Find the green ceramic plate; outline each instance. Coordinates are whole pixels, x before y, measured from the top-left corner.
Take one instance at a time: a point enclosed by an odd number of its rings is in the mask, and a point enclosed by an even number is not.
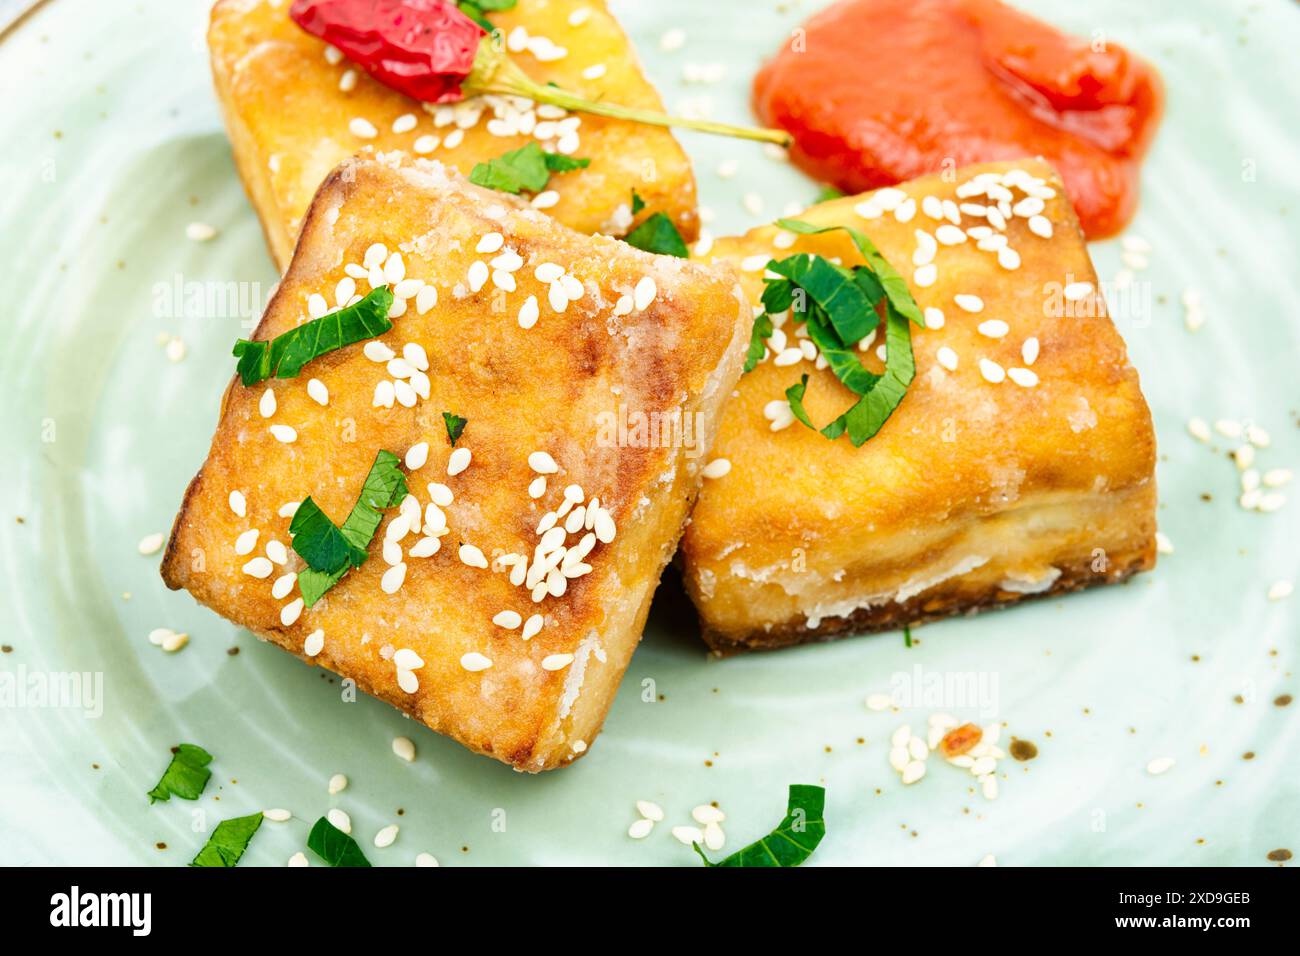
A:
[[[814,860],[822,864],[973,864],[992,852],[1001,864],[1265,864],[1269,850],[1300,847],[1300,706],[1279,700],[1299,692],[1300,598],[1268,600],[1272,583],[1300,579],[1300,501],[1269,514],[1243,511],[1228,440],[1189,437],[1188,418],[1250,420],[1272,434],[1259,467],[1300,469],[1300,195],[1297,191],[1300,9],[1284,0],[1163,2],[1024,0],[1019,4],[1078,34],[1112,37],[1155,60],[1169,85],[1169,113],[1145,170],[1141,209],[1130,231],[1152,245],[1119,321],[1154,412],[1160,444],[1161,525],[1176,550],[1132,584],[921,629],[910,649],[898,633],[718,662],[707,659],[680,587],[667,581],[600,740],[575,768],[539,777],[520,775],[434,735],[373,700],[341,703],[337,684],[161,585],[156,558],[136,552],[141,537],[168,529],[185,485],[205,455],[221,392],[231,373],[230,343],[252,323],[276,276],[234,170],[211,92],[203,39],[207,0],[49,0],[0,42],[4,184],[0,236],[8,283],[1,379],[0,668],[31,680],[87,673],[95,708],[46,707],[30,697],[0,706],[0,863],[185,863],[217,819],[277,806],[293,811],[290,823],[264,825],[245,860],[282,866],[327,807],[345,808],[373,861],[406,866],[423,850],[450,864],[698,864],[668,830],[711,800],[726,810],[729,849],[775,825],[791,781],[826,785],[829,834]],[[616,5],[668,103],[742,120],[753,69],[816,4],[623,0]],[[999,799],[987,801],[961,772],[933,762],[925,780],[905,788],[887,764],[888,736],[903,721],[919,729],[933,709],[999,722],[1040,749],[1032,763],[1002,762]],[[755,146],[687,134],[712,232],[723,235],[756,222],[739,201],[751,189],[768,197],[764,220],[812,198],[817,186]],[[150,806],[145,796],[177,741],[198,742],[216,755],[214,782],[201,802]],[[965,700],[950,694],[898,713],[868,711],[867,694],[946,680],[980,691]],[[625,836],[639,798],[661,803],[668,819],[640,843]],[[182,653],[165,655],[146,636],[161,625],[193,635]],[[724,60],[719,84],[685,85],[684,66]],[[234,281],[243,299],[193,303],[187,283],[210,292]],[[1180,296],[1199,289],[1205,326],[1189,333]],[[1118,241],[1093,248],[1103,277],[1122,269]],[[399,733],[417,741],[416,763],[400,762],[389,746]],[[210,243],[188,241],[185,227],[197,219],[220,229]],[[375,850],[372,835],[391,821],[402,825],[395,845]],[[678,25],[687,31],[682,50],[661,51],[660,35]],[[172,362],[159,337],[184,341],[185,358]],[[352,786],[331,798],[325,781],[346,772]],[[1147,764],[1165,756],[1175,765],[1156,777]],[[728,159],[740,165],[728,180],[715,172]]]

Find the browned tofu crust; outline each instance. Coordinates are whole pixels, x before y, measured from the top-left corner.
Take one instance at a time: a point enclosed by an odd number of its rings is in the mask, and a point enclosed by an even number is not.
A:
[[[307,207],[324,177],[341,161],[367,145],[381,151],[419,151],[436,137],[438,145],[425,155],[469,173],[474,165],[534,141],[560,145],[560,136],[502,135],[492,126],[494,98],[473,124],[462,130],[449,108],[442,113],[380,84],[348,61],[327,60],[326,43],[300,29],[288,16],[289,2],[274,4],[264,0],[216,0],[208,37],[214,81],[238,168],[279,268],[286,267]],[[552,177],[549,187],[560,195],[550,214],[583,233],[627,234],[636,221],[660,210],[668,215],[688,241],[698,233],[694,176],[685,153],[668,130],[584,114],[558,120],[538,117],[548,131],[558,132],[557,123],[578,123],[576,156],[592,160],[588,168]],[[531,0],[492,17],[507,36],[518,27],[568,50],[561,59],[542,62],[525,50],[510,54],[531,77],[597,99],[637,108],[662,110],[662,101],[642,73],[631,43],[601,0]],[[349,126],[360,119],[374,127],[374,136],[358,136]],[[645,200],[646,208],[635,218],[630,211],[633,189]],[[417,120],[412,127],[395,133],[394,122],[408,115]],[[600,77],[583,77],[584,69],[603,64]],[[568,18],[582,8],[589,12],[575,26]]]
[[[730,473],[706,482],[681,547],[684,575],[711,647],[721,652],[782,646],[859,632],[887,629],[1127,578],[1155,564],[1155,441],[1149,412],[1122,340],[1110,318],[1077,221],[1055,172],[1040,159],[972,167],[907,183],[883,200],[867,194],[819,204],[798,217],[817,225],[847,224],[866,233],[905,278],[922,308],[942,311],[942,327],[912,330],[917,375],[901,404],[878,434],[857,449],[845,437],[832,442],[797,422],[773,431],[769,405],[808,373],[807,408],[814,423],[827,423],[855,400],[830,372],[807,361],[780,367],[771,356],[746,376],[725,413],[714,455],[731,461]],[[961,211],[958,204],[997,205],[990,197],[957,190],[982,173],[1004,175],[1017,168],[1043,181],[1037,191],[1051,194],[1038,214],[1052,228],[1050,239],[1031,231],[1029,215],[1011,214],[1002,233],[1020,259],[1017,267],[1000,264],[996,249],[979,249],[975,237],[945,231],[933,259],[938,276],[928,285],[918,283],[920,230],[935,236],[944,222],[921,209],[925,196],[949,202],[965,230],[990,221]],[[844,233],[795,238],[772,226],[715,242],[706,260],[739,263],[751,302],[762,296],[762,261],[804,251],[861,262]],[[987,380],[979,360],[991,360],[1008,377],[996,383]],[[971,314],[958,305],[957,296],[978,296],[983,310]],[[861,355],[878,371],[875,341]],[[792,323],[785,324],[790,344],[797,344]]]
[[[732,269],[646,254],[613,239],[580,235],[508,196],[470,185],[437,163],[393,155],[349,160],[329,176],[313,202],[293,261],[254,336],[266,340],[306,320],[316,294],[333,306],[340,281],[366,294],[366,252],[395,279],[393,256],[401,258],[405,310],[378,341],[402,357],[414,343],[427,354],[427,398],[374,405],[395,380],[418,381],[407,369],[368,356],[361,342],[308,363],[299,377],[245,387],[235,378],[227,389],[209,456],[187,491],[161,568],[165,581],[257,635],[337,673],[466,746],[529,772],[568,764],[595,738],[637,640],[655,585],[677,542],[723,402],[739,377],[751,314]],[[379,449],[401,455],[427,442],[427,463],[408,467],[408,487],[430,530],[428,507],[440,482],[455,496],[443,509],[448,530],[432,557],[414,556],[418,531],[396,541],[405,573],[401,587],[388,594],[390,510],[371,543],[369,559],[295,619],[296,587],[275,597],[274,582],[305,565],[270,542],[289,545],[290,504],[310,496],[336,524],[343,522]],[[608,512],[616,535],[600,537],[584,561],[591,569],[540,599],[512,581],[503,554],[534,558],[543,516],[560,506],[570,485],[580,488],[578,505]],[[472,454],[468,468],[452,476],[444,410],[469,419],[456,447]],[[647,420],[687,422],[680,441],[656,440],[617,424]],[[550,263],[581,296],[556,307],[537,267]],[[535,636],[493,622],[502,610],[545,619]],[[559,468],[537,492],[533,452],[547,452]],[[478,548],[492,567],[473,567],[461,558],[461,544]],[[470,276],[489,261],[495,276],[475,291]],[[437,288],[436,306],[410,286],[412,279]],[[530,329],[520,326],[533,296],[540,314]],[[252,550],[236,553],[236,540],[257,529]],[[578,545],[593,525],[581,522],[565,544]]]

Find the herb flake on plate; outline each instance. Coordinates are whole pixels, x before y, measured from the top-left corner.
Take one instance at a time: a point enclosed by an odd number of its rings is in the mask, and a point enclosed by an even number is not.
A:
[[[238,863],[264,819],[261,811],[247,816],[225,820],[219,823],[204,846],[189,865],[193,867],[207,867],[226,868],[235,867]]]
[[[800,865],[810,857],[825,835],[824,806],[826,789],[813,785],[790,785],[789,790],[786,816],[770,834],[717,862],[710,861],[698,843],[692,845],[707,867],[792,867]]]
[[[151,803],[170,800],[171,795],[186,800],[196,800],[202,793],[211,775],[207,766],[214,758],[202,748],[191,744],[182,743],[172,750],[172,758],[158,783],[148,794]]]
[[[239,358],[237,371],[244,386],[250,386],[270,378],[294,378],[308,362],[345,346],[381,335],[393,327],[387,313],[393,304],[393,293],[385,286],[373,290],[360,301],[304,323],[268,341],[237,340],[232,353]]]
[[[321,817],[313,826],[308,838],[308,847],[331,867],[370,867],[371,865],[354,839],[330,823],[326,817]]]
[[[689,258],[689,251],[677,228],[666,214],[660,211],[648,217],[625,237],[624,241],[635,247],[651,253],[685,258]]]
[[[538,193],[545,188],[552,173],[561,173],[588,167],[591,159],[567,157],[561,154],[547,153],[534,141],[522,147],[505,153],[498,157],[476,164],[471,171],[469,181],[477,185],[513,194],[524,192]]]

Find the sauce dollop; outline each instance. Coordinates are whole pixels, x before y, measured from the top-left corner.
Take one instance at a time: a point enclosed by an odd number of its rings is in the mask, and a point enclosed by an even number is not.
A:
[[[759,73],[754,82],[755,109],[765,122],[785,128],[796,138],[791,157],[806,172],[853,194],[966,164],[1041,155],[1053,163],[1061,174],[1086,234],[1091,238],[1115,234],[1130,220],[1136,206],[1139,163],[1152,139],[1163,107],[1163,87],[1153,67],[1108,40],[1071,37],[996,0],[844,0],[811,19]]]

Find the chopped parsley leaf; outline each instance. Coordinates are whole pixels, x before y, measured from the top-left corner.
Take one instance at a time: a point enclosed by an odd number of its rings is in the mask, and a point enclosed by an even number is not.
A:
[[[370,867],[371,865],[354,839],[331,824],[326,817],[322,817],[313,825],[308,838],[308,847],[331,867]]]
[[[810,857],[825,835],[824,807],[825,791],[823,787],[811,785],[790,785],[789,790],[786,816],[770,834],[715,863],[709,860],[698,843],[692,845],[707,867],[791,867],[800,865]]]
[[[341,528],[335,525],[309,496],[298,506],[290,525],[293,548],[309,566],[297,576],[305,606],[309,608],[351,568],[360,566],[367,560],[369,544],[383,517],[383,511],[397,505],[408,492],[399,457],[382,449],[377,454],[363,485],[362,492]]]
[[[462,434],[468,422],[466,418],[461,417],[450,412],[444,411],[442,415],[450,443],[454,447],[457,441]]]
[[[633,216],[637,215],[644,209],[646,204],[643,199],[635,189],[633,189],[631,200],[631,212]]]
[[[196,745],[183,743],[174,748],[172,758],[158,783],[148,794],[151,804],[158,801],[168,801],[172,795],[182,799],[196,800],[202,793],[211,775],[207,765],[214,759],[204,749]]]
[[[689,250],[672,220],[664,212],[656,212],[647,218],[623,239],[628,244],[648,252],[685,258],[689,258]]]
[[[751,372],[762,359],[766,350],[768,338],[772,335],[774,328],[771,317],[766,311],[756,317],[753,324],[750,343],[747,352],[743,372]]]
[[[300,325],[268,341],[237,340],[232,354],[239,358],[237,370],[243,384],[250,386],[272,377],[285,378],[296,377],[307,363],[325,354],[351,344],[380,335],[392,328],[388,313],[393,301],[393,293],[385,286],[373,290],[361,301]]]
[[[470,182],[484,187],[515,194],[525,191],[535,193],[544,190],[552,173],[569,171],[584,168],[590,164],[590,159],[570,157],[546,152],[534,141],[525,146],[474,166],[469,177]]]
[[[252,838],[259,828],[263,820],[263,815],[260,811],[247,816],[226,820],[219,823],[204,846],[189,865],[193,867],[235,867],[246,850]]]

